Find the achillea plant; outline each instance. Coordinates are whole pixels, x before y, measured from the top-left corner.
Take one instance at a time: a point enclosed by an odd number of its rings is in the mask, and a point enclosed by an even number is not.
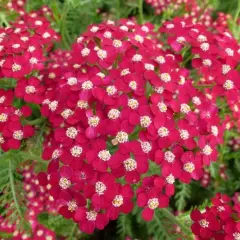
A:
[[[140,236],[134,230],[134,224],[138,223],[146,239],[152,237],[159,239],[194,239],[194,234],[201,239],[238,239],[237,204],[232,208],[230,196],[218,193],[212,200],[212,206],[208,199],[217,192],[235,195],[232,201],[237,202],[237,195],[240,185],[235,176],[240,169],[237,159],[236,143],[238,134],[240,112],[239,45],[228,27],[227,21],[237,20],[221,13],[216,20],[211,17],[212,8],[200,8],[196,2],[176,2],[183,5],[189,13],[165,21],[158,27],[149,22],[143,23],[142,1],[138,1],[139,23],[134,19],[121,18],[92,24],[69,45],[72,37],[64,25],[71,8],[81,7],[81,3],[65,2],[66,11],[61,15],[58,2],[50,8],[44,5],[40,10],[30,12],[28,4],[21,1],[13,1],[6,6],[20,14],[10,25],[2,14],[3,27],[0,31],[0,87],[0,140],[3,173],[9,172],[7,177],[3,176],[1,182],[2,232],[13,233],[13,239],[54,239],[61,236],[71,239],[85,237],[97,230],[107,229],[107,225],[118,219],[119,238]],[[205,200],[204,205],[198,210],[182,212],[200,204]],[[61,39],[66,49],[57,48]],[[193,201],[199,190],[203,195]],[[231,155],[227,144],[235,150]],[[169,7],[176,3],[169,1]],[[233,163],[236,169],[230,168]]]

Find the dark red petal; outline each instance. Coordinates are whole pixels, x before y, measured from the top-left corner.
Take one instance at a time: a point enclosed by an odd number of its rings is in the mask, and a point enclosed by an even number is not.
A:
[[[70,219],[72,217],[72,213],[69,211],[67,206],[63,206],[59,209],[59,213],[65,217],[65,218]]]
[[[47,175],[45,172],[40,172],[38,175],[38,180],[40,185],[45,186],[48,184],[48,180]]]
[[[151,209],[147,207],[145,208],[144,209],[142,213],[142,218],[146,221],[151,221],[153,217],[154,213],[155,212]]]
[[[10,139],[7,143],[10,149],[19,149],[21,145],[21,142],[18,140],[14,139]]]
[[[202,217],[202,216],[201,212],[197,209],[196,209],[192,211],[191,215],[190,215],[192,220],[196,222],[198,222]]]
[[[74,216],[74,220],[78,222],[81,221],[86,220],[86,213],[87,209],[85,208],[78,208],[75,213]]]
[[[141,193],[137,195],[137,205],[140,207],[144,207],[147,203],[148,199],[146,194],[145,193]]]

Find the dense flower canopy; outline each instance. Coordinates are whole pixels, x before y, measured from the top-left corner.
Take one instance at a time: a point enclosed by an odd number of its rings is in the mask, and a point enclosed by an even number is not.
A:
[[[110,220],[116,220],[120,214],[130,214],[136,206],[142,209],[141,217],[146,221],[151,221],[157,209],[169,207],[171,198],[175,195],[176,183],[187,184],[200,180],[202,186],[207,186],[211,178],[207,168],[219,158],[218,147],[224,143],[224,133],[233,128],[240,128],[240,76],[239,71],[240,45],[227,27],[228,15],[220,14],[214,21],[211,17],[211,8],[201,13],[196,1],[147,1],[155,7],[158,14],[173,5],[175,9],[186,8],[186,14],[164,22],[157,30],[152,23],[139,24],[133,19],[110,20],[88,26],[87,30],[76,39],[69,50],[56,49],[54,44],[62,38],[53,28],[50,21],[53,17],[51,10],[45,6],[38,11],[29,13],[24,12],[24,1],[12,1],[7,7],[16,11],[21,15],[10,27],[0,28],[0,73],[1,81],[8,86],[0,89],[0,144],[2,151],[7,154],[18,151],[31,152],[32,143],[37,141],[41,156],[47,166],[36,174],[28,164],[24,169],[16,171],[23,175],[28,209],[27,214],[35,239],[55,239],[55,233],[38,223],[37,215],[44,211],[58,213],[67,219],[72,219],[83,233],[91,234],[96,229],[103,230]],[[239,203],[232,207],[230,198],[225,195],[217,194],[205,211],[193,210],[190,217],[193,221],[192,232],[201,239],[239,239],[240,227],[231,214],[239,215]],[[14,239],[25,234],[25,239],[31,239],[26,233],[17,230],[16,224],[5,225],[4,217],[0,219],[4,231],[14,232]],[[239,148],[239,140],[237,136],[228,146],[233,146],[236,152]],[[227,180],[224,163],[220,169],[222,178]],[[222,111],[223,104],[228,109],[227,113]],[[39,131],[42,139],[39,144]],[[150,168],[154,164],[154,173]]]
[[[214,35],[201,25],[194,25],[181,19],[176,19],[171,22],[167,22],[160,28],[160,32],[169,35],[167,42],[159,44],[150,24],[140,25],[128,20],[122,20],[119,24],[109,21],[103,24],[90,26],[87,32],[81,35],[73,45],[73,50],[63,55],[66,61],[61,64],[58,59],[49,66],[49,71],[42,77],[46,88],[42,103],[41,114],[49,119],[52,130],[44,145],[43,158],[50,161],[56,168],[47,173],[56,199],[61,198],[63,192],[67,192],[73,196],[75,191],[80,192],[84,198],[91,200],[91,207],[89,211],[97,217],[100,210],[104,217],[109,219],[109,210],[113,207],[118,208],[124,204],[125,198],[115,190],[116,179],[123,179],[122,187],[143,183],[149,167],[149,161],[154,161],[159,168],[159,176],[151,176],[153,185],[147,185],[147,194],[141,192],[144,187],[140,184],[137,196],[139,207],[144,207],[143,216],[144,220],[151,220],[155,209],[159,207],[167,207],[169,199],[174,193],[174,183],[177,179],[188,184],[192,179],[197,180],[203,176],[203,167],[217,160],[217,145],[223,141],[222,137],[225,129],[216,104],[217,98],[224,96],[230,106],[238,104],[239,90],[237,79],[239,73],[233,68],[237,65],[235,54],[238,54],[238,44],[228,32],[221,32]],[[189,70],[183,64],[183,58],[177,53],[184,48],[187,53],[191,47],[192,65],[200,73],[204,73],[203,79],[196,81],[190,78]],[[88,217],[85,224],[80,224],[80,230],[89,231],[95,229]],[[76,215],[72,215],[73,219],[79,222],[78,209],[83,206],[76,204]],[[212,61],[221,66],[219,71],[208,66]],[[169,44],[173,50],[164,50],[164,44]],[[225,46],[231,47],[233,54],[223,54],[228,52]],[[211,90],[203,88],[205,84],[212,85]],[[85,169],[93,173],[87,176]],[[236,111],[234,115],[238,116],[240,112]],[[128,213],[133,208],[129,206]],[[231,62],[231,66],[226,63]]]

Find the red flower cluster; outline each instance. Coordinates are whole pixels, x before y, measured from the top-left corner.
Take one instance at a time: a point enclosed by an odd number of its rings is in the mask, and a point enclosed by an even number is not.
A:
[[[193,233],[197,236],[199,240],[203,239],[228,240],[236,240],[240,238],[240,225],[237,219],[239,218],[240,210],[240,206],[239,201],[234,203],[233,206],[230,198],[226,195],[221,194],[217,194],[212,200],[212,206],[207,208],[202,212],[196,209],[191,212],[191,218],[194,222],[192,226],[191,226]]]
[[[17,223],[14,224],[7,221],[9,220],[2,218],[0,220],[0,232],[12,233],[13,235],[12,240],[32,240],[30,239],[38,240],[55,240],[56,238],[55,233],[39,223],[38,220],[38,215],[42,212],[57,213],[57,204],[49,193],[50,185],[46,186],[40,186],[37,177],[36,172],[35,174],[33,166],[26,165],[21,173],[24,178],[23,182],[24,184],[25,196],[27,209],[25,218],[29,223],[31,227],[32,231],[31,237],[27,232],[22,232],[19,228]],[[9,211],[8,215],[11,214]]]
[[[25,15],[13,24],[13,27],[9,28],[4,28],[0,29],[0,58],[1,56],[0,65],[0,77],[13,78],[17,79],[29,74],[33,71],[37,71],[43,69],[46,59],[44,55],[46,49],[52,48],[53,41],[59,38],[55,31],[50,27],[50,22],[43,17],[39,16],[36,14],[32,14],[30,15]],[[27,89],[28,92],[33,90]]]
[[[185,22],[180,19],[174,19],[173,22],[166,22],[160,30],[168,35],[168,42],[175,51],[179,52],[183,49],[189,49],[192,59],[192,67],[195,68],[202,77],[199,81],[199,85],[205,85],[210,86],[205,93],[206,97],[214,101],[221,98],[223,101],[224,97],[232,112],[232,117],[238,120],[240,116],[240,95],[239,88],[240,90],[239,73],[236,68],[238,66],[240,54],[240,46],[234,37],[226,30],[219,29],[219,32],[213,34],[205,28],[200,25],[196,25],[194,26],[190,23]],[[208,111],[214,112],[217,110],[212,106],[208,106]],[[207,116],[207,112],[203,110],[202,114]],[[225,127],[229,129],[230,125]]]
[[[174,10],[175,11],[182,7],[186,5],[191,4],[196,1],[192,0],[146,0],[146,3],[150,4],[155,10],[156,15],[157,14],[160,14],[165,11],[169,9],[169,8]]]
[[[228,28],[228,21],[231,20],[232,20],[232,16],[228,14],[222,12],[218,12],[217,18],[213,23],[212,25],[216,28],[218,29],[221,28],[219,29],[223,28],[221,29],[225,28]]]
[[[46,58],[45,54],[53,45],[53,41],[59,38],[54,30],[50,26],[50,22],[41,16],[50,10],[44,8],[36,13],[32,13],[29,15],[25,15],[15,22],[12,27],[4,28],[0,29],[0,76],[7,84],[13,82],[13,81],[7,78],[15,78],[17,81],[17,87],[13,90],[0,90],[0,144],[3,151],[7,151],[10,149],[19,149],[21,145],[21,141],[34,135],[34,129],[26,124],[25,118],[31,116],[31,110],[29,106],[24,106],[19,109],[13,106],[19,106],[14,98],[15,97],[23,99],[28,103],[34,103],[38,104],[42,103],[41,96],[45,89],[42,85],[40,78],[34,77],[29,77],[32,73],[43,69]],[[22,6],[24,2],[22,1],[14,1],[11,6]]]
[[[187,3],[183,13],[184,13],[183,17],[187,20],[204,25],[209,28],[213,26],[214,19],[212,18],[213,10],[210,6],[208,7],[200,7],[199,2],[195,1],[190,1],[192,2]],[[202,1],[201,4],[201,6],[205,6],[209,4],[208,3],[207,1]]]
[[[24,106],[19,109],[15,108],[13,105],[14,92],[11,90],[0,90],[0,146],[3,151],[7,151],[10,149],[19,149],[21,145],[21,141],[30,137],[34,135],[34,130],[32,126],[26,125],[21,123],[25,118],[30,116],[32,111],[30,107]]]
[[[220,164],[219,170],[219,174],[220,176],[223,180],[227,180],[228,178],[227,173],[226,175],[226,170],[227,168],[225,164]]]
[[[19,13],[20,15],[24,15],[25,13],[25,8],[26,0],[10,0],[9,2],[8,0],[7,7],[10,11],[13,11]]]
[[[219,33],[216,37],[203,26],[190,24],[182,19],[177,19],[172,22],[166,22],[160,31],[169,35],[168,42],[172,49],[164,50],[154,36],[152,24],[138,25],[128,20],[122,20],[117,25],[111,21],[97,25],[91,25],[86,33],[82,34],[73,45],[71,52],[58,51],[51,55],[51,62],[47,70],[41,71],[41,78],[45,88],[36,99],[42,99],[41,114],[49,120],[52,130],[45,140],[43,158],[50,161],[47,174],[41,173],[39,179],[43,185],[52,185],[51,194],[55,199],[64,202],[59,212],[67,218],[71,218],[78,223],[81,230],[88,233],[93,232],[94,228],[103,229],[110,219],[117,219],[119,212],[128,213],[133,209],[132,199],[134,195],[131,187],[137,183],[136,197],[138,206],[144,208],[142,216],[147,221],[152,219],[155,209],[168,206],[169,198],[175,193],[174,183],[177,179],[188,184],[192,179],[197,180],[202,177],[204,166],[217,159],[216,146],[222,142],[224,123],[219,117],[215,98],[226,96],[229,104],[235,104],[239,89],[236,80],[236,72],[233,68],[227,74],[225,68],[229,58],[228,54],[222,55],[226,48],[220,48],[219,43],[225,42],[233,44],[233,48],[237,47],[236,41],[225,33]],[[194,82],[191,78],[188,69],[184,66],[182,57],[178,52],[192,44],[193,55],[201,57],[193,59],[193,64],[197,69],[214,87],[205,88],[201,82]],[[148,176],[149,160],[154,161],[162,172],[157,176]],[[209,62],[220,67],[220,71],[205,65]],[[230,76],[233,87],[229,86]]]
[[[175,13],[176,12],[177,12],[177,16],[183,16],[185,20],[190,21],[194,23],[198,23],[203,25],[214,30],[215,28],[219,29],[224,29],[228,28],[228,20],[231,19],[231,15],[220,12],[219,11],[216,19],[212,18],[214,11],[210,6],[206,7],[209,3],[206,1],[201,1],[201,5],[205,7],[201,7],[197,1],[193,0],[146,0],[147,3],[151,5],[154,9],[156,14],[162,14],[164,11],[171,10]]]
[[[177,18],[170,22],[165,22],[158,32],[167,37],[167,41],[160,42],[151,24],[139,25],[132,21],[123,19],[117,23],[110,21],[97,25],[92,25],[75,41],[70,52],[58,50],[47,55],[58,36],[43,16],[45,12],[25,14],[10,28],[0,29],[0,76],[6,78],[14,78],[18,81],[15,90],[0,91],[0,142],[2,150],[17,149],[21,146],[21,140],[32,136],[34,132],[32,127],[25,125],[24,117],[31,116],[31,111],[25,105],[19,110],[12,106],[14,96],[27,103],[36,104],[40,106],[42,116],[47,118],[49,123],[49,133],[45,138],[42,158],[49,161],[47,172],[38,174],[38,180],[44,189],[51,185],[49,192],[57,204],[59,213],[79,224],[80,230],[91,234],[95,228],[102,229],[112,220],[117,219],[120,213],[130,213],[133,208],[133,197],[136,197],[138,207],[143,208],[142,217],[147,221],[151,220],[157,208],[164,208],[168,206],[170,197],[174,195],[176,179],[187,184],[194,180],[198,180],[204,175],[204,167],[217,160],[217,146],[223,141],[222,137],[225,130],[232,127],[233,119],[239,119],[239,74],[236,69],[240,57],[239,45],[228,31],[221,29],[216,35],[209,31],[206,26],[192,23],[192,18]],[[34,200],[38,206],[41,197],[27,179],[29,172],[25,174],[27,197]],[[230,116],[221,119],[217,103],[219,99],[226,100],[232,112]],[[205,232],[208,237],[214,230],[219,231],[218,222],[209,213],[205,220],[218,225]],[[149,161],[153,161],[159,171],[159,175],[151,175],[149,170]],[[191,74],[194,70],[199,76],[192,80]],[[192,67],[188,67],[188,57],[191,61]]]
[[[211,180],[211,176],[209,170],[210,169],[204,169],[204,173],[201,179],[200,180],[200,184],[204,187],[206,187],[210,184]]]
[[[240,137],[236,136],[237,137],[233,137],[233,138],[229,140],[228,144],[232,151],[239,151],[240,147]]]
[[[25,9],[27,0],[9,0],[6,6],[10,11],[12,11],[16,12],[22,16],[26,15],[28,14]],[[45,6],[41,6],[41,8],[37,11],[32,11],[30,14],[31,17],[37,17],[43,16],[48,17],[52,17],[52,13],[51,9],[47,6],[43,5]]]

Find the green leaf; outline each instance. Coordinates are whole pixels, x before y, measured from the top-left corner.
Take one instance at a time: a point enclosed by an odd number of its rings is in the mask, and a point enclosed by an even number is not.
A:
[[[125,239],[127,236],[132,237],[133,237],[133,229],[131,217],[131,214],[125,215],[126,214],[121,214],[118,219],[117,222],[117,235],[118,235],[120,239]]]
[[[151,222],[147,222],[148,230],[149,234],[153,236],[153,239],[159,240],[157,239],[169,240],[186,239],[192,240],[194,239],[192,233],[190,229],[186,224],[182,222],[177,220],[176,216],[172,215],[171,212],[167,209],[156,209],[155,212],[153,220]],[[181,227],[182,234],[177,233],[174,229],[173,225]]]
[[[212,162],[210,166],[210,171],[211,177],[216,178],[214,179],[218,178],[219,174],[219,164],[216,162]]]
[[[24,196],[24,191],[22,183],[22,179],[23,179],[22,175],[18,173],[16,169],[19,168],[20,164],[24,159],[19,155],[20,151],[15,150],[11,150],[5,153],[1,153],[0,158],[1,165],[0,178],[0,190],[3,194],[0,197],[0,201],[1,215],[7,219],[11,223],[16,223],[16,221],[20,221],[17,225],[20,230],[30,231],[30,225],[25,219],[26,204]]]
[[[0,235],[1,239],[5,240],[6,239],[12,239],[13,238],[13,234],[12,233],[0,232]]]
[[[187,200],[191,197],[191,185],[187,184],[179,183],[176,188],[177,190],[177,191],[174,197],[176,201],[175,205],[176,205],[178,211],[183,211],[185,208],[187,204]]]
[[[79,234],[79,233],[77,224],[71,220],[67,219],[60,215],[57,215],[49,214],[46,212],[45,212],[38,215],[38,219],[39,223],[50,229],[55,232],[59,236],[63,236],[67,237],[68,240],[75,240],[80,239],[75,237]]]

